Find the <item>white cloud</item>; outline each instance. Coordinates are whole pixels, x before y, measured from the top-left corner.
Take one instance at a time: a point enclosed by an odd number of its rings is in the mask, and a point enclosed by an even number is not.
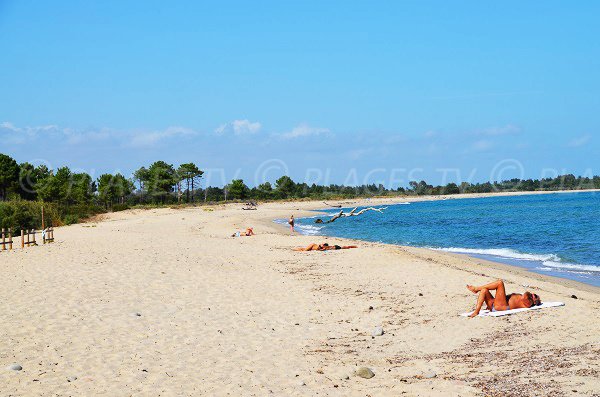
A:
[[[215,133],[220,134],[224,134],[232,131],[235,135],[239,135],[254,134],[260,131],[262,126],[260,122],[252,122],[246,119],[241,120],[235,120],[231,122],[220,125],[219,127],[215,129]]]
[[[285,133],[281,134],[281,137],[287,139],[293,139],[301,137],[316,135],[325,134],[330,132],[330,130],[326,128],[316,127],[312,127],[305,123],[302,123],[290,131]]]
[[[588,143],[591,139],[591,135],[590,134],[586,134],[582,136],[581,136],[570,141],[568,144],[569,147],[579,147],[583,146]]]
[[[107,128],[97,129],[89,129],[83,130],[59,127],[55,125],[50,125],[30,127],[19,127],[9,122],[2,122],[0,125],[0,136],[4,142],[16,144],[22,144],[40,137],[51,137],[69,145],[76,145],[84,143],[97,142],[110,139],[124,146],[131,147],[149,147],[155,145],[162,140],[178,136],[184,136],[197,134],[197,132],[189,128],[178,126],[172,126],[163,130],[155,131],[124,131],[112,130]]]
[[[10,122],[5,121],[0,124],[0,136],[3,136],[6,142],[16,144],[24,143],[28,140],[36,137],[37,135],[45,133],[59,132],[60,130],[56,125],[49,125],[29,127],[19,127]]]
[[[138,147],[138,148],[145,147],[150,147],[155,145],[162,140],[173,137],[178,136],[184,136],[193,135],[197,133],[195,131],[188,128],[176,126],[173,126],[161,131],[140,132],[134,133],[129,142],[129,146]]]
[[[1,123],[0,124],[0,128],[6,130],[13,131],[17,131],[21,130],[12,124],[13,123],[7,122],[6,121]]]

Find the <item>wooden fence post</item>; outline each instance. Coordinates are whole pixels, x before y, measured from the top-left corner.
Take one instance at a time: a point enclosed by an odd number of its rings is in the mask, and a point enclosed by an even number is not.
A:
[[[35,229],[31,229],[32,239],[31,244],[35,246],[37,246],[36,239],[36,233]]]
[[[2,228],[1,232],[2,236],[2,244],[1,242],[2,247],[2,251],[6,250],[6,241],[5,232],[5,228]]]
[[[12,232],[12,228],[8,228],[8,238],[9,250],[12,250],[13,248]]]
[[[25,229],[21,229],[21,248],[24,248],[25,246],[25,240],[24,235],[25,237],[24,230]]]

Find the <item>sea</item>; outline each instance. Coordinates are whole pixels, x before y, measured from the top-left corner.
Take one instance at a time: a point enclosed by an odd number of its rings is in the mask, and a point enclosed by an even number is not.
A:
[[[314,216],[297,219],[297,231],[307,235],[341,237],[408,246],[423,247],[441,251],[466,254],[470,256],[522,267],[537,273],[566,278],[600,287],[600,192],[577,192],[508,196],[494,196],[482,198],[468,198],[402,203],[387,206],[382,213],[370,211],[356,217],[341,218],[329,224],[317,224],[315,219],[327,220],[341,209],[327,208],[319,211]],[[284,224],[287,220],[275,220]],[[343,208],[346,212],[352,208]],[[315,242],[323,240],[316,238]]]

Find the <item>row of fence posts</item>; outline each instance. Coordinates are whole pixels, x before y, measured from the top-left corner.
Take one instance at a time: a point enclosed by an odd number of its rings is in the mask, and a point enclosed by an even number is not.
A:
[[[34,229],[28,230],[22,229],[20,232],[20,237],[21,248],[38,245],[36,241],[36,232]],[[0,251],[13,250],[13,235],[12,228],[7,229],[3,228],[1,230]],[[49,227],[41,231],[43,244],[54,242],[54,231],[53,227]]]

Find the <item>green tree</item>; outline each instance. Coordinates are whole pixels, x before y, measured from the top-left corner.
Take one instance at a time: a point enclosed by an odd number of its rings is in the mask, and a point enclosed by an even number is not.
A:
[[[37,194],[43,201],[50,202],[56,202],[68,205],[72,200],[72,174],[68,167],[62,167],[53,172],[49,172],[48,176],[45,178],[43,184],[39,184],[36,188]]]
[[[142,167],[137,170],[133,173],[134,180],[138,181],[139,184],[140,200],[142,203],[144,200],[145,185],[148,181],[149,179],[149,170],[144,167]]]
[[[127,196],[131,194],[134,188],[133,182],[127,179],[122,174],[118,173],[114,175],[108,174],[101,175],[98,179],[98,194],[99,198],[104,204],[106,208],[112,208],[113,203],[118,203],[123,204]]]
[[[71,184],[70,201],[79,204],[87,204],[91,201],[92,195],[95,190],[95,184],[92,179],[90,175],[86,173],[76,173],[71,175]]]
[[[444,194],[450,195],[454,194],[458,194],[460,193],[460,189],[456,183],[448,183],[444,189]]]
[[[251,196],[260,199],[268,199],[272,197],[273,190],[272,186],[270,182],[265,182],[252,189]]]
[[[283,176],[276,180],[276,188],[279,192],[282,198],[286,198],[291,196],[294,193],[295,189],[295,184],[293,180],[288,176]]]
[[[244,183],[242,179],[238,179],[234,180],[228,185],[227,190],[230,197],[234,199],[243,199],[248,197],[249,189]]]
[[[148,194],[158,202],[164,203],[169,195],[173,191],[173,187],[177,182],[177,174],[173,166],[163,161],[156,161],[148,168],[148,179],[147,186]]]
[[[20,164],[19,181],[19,195],[25,200],[36,200],[37,198],[36,186],[38,181],[38,174],[36,168],[31,164],[27,162]]]
[[[8,191],[13,189],[16,187],[19,180],[19,175],[20,169],[18,163],[12,158],[6,155],[0,153],[0,198],[2,201],[6,201],[8,197]]]
[[[57,169],[52,181],[55,185],[58,193],[55,200],[61,203],[69,205],[73,200],[73,175],[68,167],[62,167]]]
[[[187,202],[190,202],[190,193],[192,202],[194,199],[195,182],[197,182],[202,176],[204,172],[199,169],[194,163],[184,163],[186,164],[181,164],[177,171],[183,180],[185,180],[187,189],[186,188],[186,192]]]

